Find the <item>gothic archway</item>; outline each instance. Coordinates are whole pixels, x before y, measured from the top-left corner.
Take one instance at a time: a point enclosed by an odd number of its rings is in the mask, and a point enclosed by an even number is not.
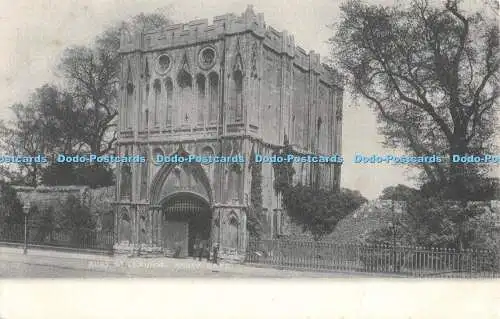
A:
[[[163,230],[162,235],[163,246],[166,250],[179,257],[193,256],[198,253],[197,248],[202,244],[207,248],[211,235],[212,213],[209,203],[203,198],[195,194],[187,192],[178,192],[166,198],[161,202]]]
[[[212,193],[211,184],[204,168],[198,163],[180,163],[178,164],[162,164],[161,168],[153,179],[150,192],[150,203],[154,205],[159,205],[167,197],[175,193],[182,192],[190,192],[202,198],[211,205],[212,203]],[[185,152],[181,147],[177,152],[171,155],[176,154],[183,157],[189,156],[189,153]]]
[[[153,180],[150,193],[150,204],[161,208],[162,218],[158,221],[161,232],[161,244],[166,252],[181,257],[185,257],[194,253],[193,247],[195,242],[203,240],[208,241],[210,237],[212,219],[212,192],[208,177],[203,167],[198,163],[178,163],[180,164],[163,165]],[[190,156],[181,146],[176,154],[183,157]]]

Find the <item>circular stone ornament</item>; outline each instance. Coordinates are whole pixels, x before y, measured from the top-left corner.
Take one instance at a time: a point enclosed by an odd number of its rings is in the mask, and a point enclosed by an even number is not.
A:
[[[210,46],[206,46],[208,47],[205,47],[200,50],[198,59],[200,67],[203,69],[208,69],[214,66],[216,61],[217,54],[214,48]]]
[[[166,54],[162,54],[158,56],[156,66],[156,71],[160,74],[164,74],[168,72],[172,64],[172,61],[170,57]]]

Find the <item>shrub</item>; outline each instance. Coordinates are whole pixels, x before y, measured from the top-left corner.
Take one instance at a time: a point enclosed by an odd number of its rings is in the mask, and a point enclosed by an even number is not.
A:
[[[3,181],[0,181],[0,204],[1,209],[0,213],[4,220],[2,221],[9,225],[16,224],[23,224],[24,222],[23,206],[17,195],[16,190],[11,186]]]

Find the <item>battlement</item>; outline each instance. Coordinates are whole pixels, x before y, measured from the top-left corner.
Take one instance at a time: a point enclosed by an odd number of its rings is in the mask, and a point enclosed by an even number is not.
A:
[[[288,34],[287,30],[279,31],[265,24],[263,13],[255,14],[250,4],[240,16],[231,13],[214,17],[212,25],[207,19],[199,19],[183,23],[171,25],[158,30],[153,30],[132,34],[124,24],[121,33],[120,51],[124,53],[136,51],[153,51],[192,45],[205,42],[214,42],[220,40],[225,36],[250,32],[262,40],[264,46],[280,55],[284,54],[293,59],[295,65],[306,71],[312,71],[324,75],[325,81],[339,84],[339,78],[336,72],[321,63],[320,55],[312,51],[306,52],[301,46],[296,46],[294,36]]]
[[[152,30],[144,32],[138,32],[134,33],[129,30],[126,25],[122,25],[120,47],[121,52],[129,52],[137,50],[148,51],[192,44],[199,42],[213,41],[218,40],[221,36],[253,31],[258,37],[264,37],[266,29],[263,14],[254,14],[252,6],[249,6],[245,12],[239,17],[232,13],[214,17],[213,24],[209,24],[208,19],[199,19],[184,23],[171,25],[159,30]]]

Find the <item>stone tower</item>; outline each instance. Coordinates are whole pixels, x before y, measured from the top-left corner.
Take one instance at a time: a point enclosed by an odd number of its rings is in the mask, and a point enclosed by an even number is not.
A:
[[[122,164],[117,173],[116,230],[116,250],[140,247],[141,251],[160,251],[166,254],[191,255],[194,241],[206,239],[212,244],[219,242],[223,258],[243,259],[248,239],[246,225],[251,193],[252,169],[248,159],[254,154],[270,155],[288,140],[297,154],[340,154],[343,87],[335,72],[321,63],[319,55],[295,46],[293,36],[266,26],[262,14],[255,14],[250,6],[240,17],[230,14],[216,17],[210,26],[207,20],[197,20],[150,32],[131,34],[126,28],[122,28],[121,41],[122,69],[121,74],[119,139],[116,147],[120,155],[141,155],[147,158],[146,164]],[[264,214],[268,219],[267,238],[280,233],[280,225],[284,215],[273,189],[273,169],[271,164],[262,164],[260,169]],[[318,181],[322,186],[339,187],[340,165],[300,163],[295,165],[295,182],[309,183]],[[215,163],[207,164],[193,163],[155,164],[152,160],[158,155],[195,155],[244,155],[248,162],[237,164]]]

